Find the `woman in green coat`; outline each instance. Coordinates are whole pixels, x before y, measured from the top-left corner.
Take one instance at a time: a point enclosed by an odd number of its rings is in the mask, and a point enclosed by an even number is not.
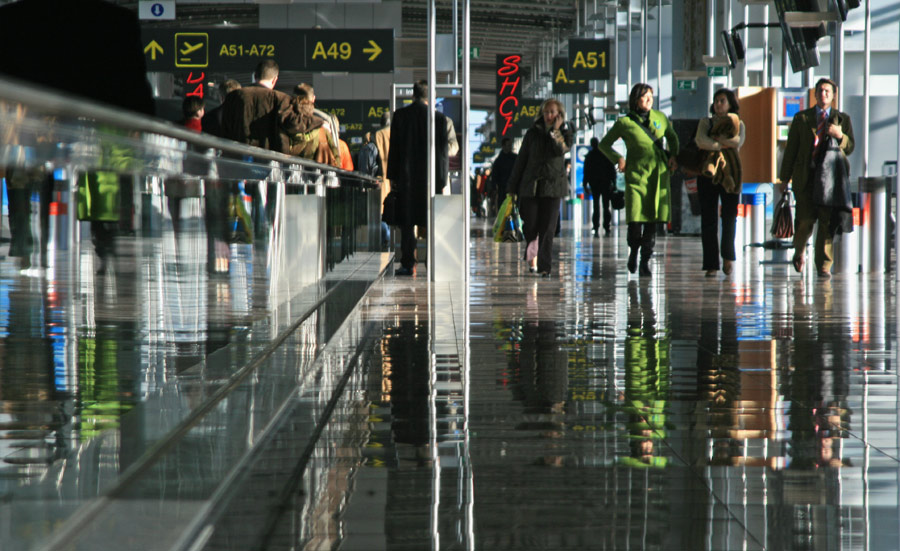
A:
[[[600,142],[600,150],[624,173],[626,184],[625,194],[627,224],[627,240],[630,250],[627,269],[633,274],[637,269],[637,256],[641,252],[640,276],[650,276],[649,262],[655,243],[656,224],[668,222],[670,214],[670,174],[676,167],[675,158],[679,149],[678,138],[670,122],[664,113],[652,109],[653,99],[653,88],[647,84],[639,83],[632,88],[629,99],[629,114],[618,120]],[[627,152],[626,158],[622,156],[611,147],[620,138],[624,141]],[[668,148],[663,148],[663,137]]]

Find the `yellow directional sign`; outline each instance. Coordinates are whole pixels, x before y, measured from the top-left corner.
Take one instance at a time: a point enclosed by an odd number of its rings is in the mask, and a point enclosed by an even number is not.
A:
[[[578,80],[608,80],[610,76],[611,56],[611,41],[607,39],[597,39],[569,38],[568,65],[568,78]]]
[[[209,37],[207,33],[175,33],[175,49],[176,53],[175,62],[175,67],[192,68],[204,68],[209,66]]]
[[[309,71],[376,72],[388,72],[393,70],[394,53],[393,48],[393,29],[361,29],[351,30],[329,29],[313,29],[305,31],[306,51],[305,69]]]
[[[368,59],[370,61],[374,61],[378,56],[383,51],[381,47],[379,47],[377,43],[372,40],[368,40],[368,43],[372,46],[369,48],[363,48],[362,52],[372,54]]]
[[[145,54],[149,52],[152,60],[156,61],[157,54],[162,55],[165,53],[164,50],[156,40],[151,40],[143,50]]]
[[[553,93],[586,93],[590,90],[586,80],[574,79],[567,75],[573,71],[568,66],[568,60],[564,57],[554,57],[552,61],[553,65],[553,78],[552,89]]]
[[[180,68],[199,68],[222,72],[251,71],[263,59],[276,59],[283,70],[360,72],[365,73],[391,72],[394,68],[394,29],[216,29],[210,28],[194,29],[190,32],[180,32],[176,29],[154,27],[142,29],[142,41],[148,71],[169,71]]]

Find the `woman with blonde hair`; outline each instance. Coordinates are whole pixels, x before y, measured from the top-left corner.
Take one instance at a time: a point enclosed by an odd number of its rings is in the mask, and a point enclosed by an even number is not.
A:
[[[568,196],[568,183],[564,156],[571,148],[573,141],[572,129],[565,122],[564,106],[556,99],[550,98],[542,102],[540,114],[526,134],[507,184],[507,194],[519,197],[520,211],[523,219],[525,241],[530,244],[537,241],[537,246],[529,245],[526,252],[526,261],[530,264],[536,256],[537,262],[536,270],[544,277],[550,277],[552,248],[562,198]]]

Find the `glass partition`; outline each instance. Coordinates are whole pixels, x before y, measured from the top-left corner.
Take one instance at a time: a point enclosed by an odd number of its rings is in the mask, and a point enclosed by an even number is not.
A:
[[[202,449],[216,459],[202,466],[191,484],[179,484],[179,505],[170,513],[188,520],[264,431],[330,337],[316,308],[348,273],[358,273],[380,247],[380,191],[376,179],[200,134],[164,122],[68,98],[0,79],[0,396],[0,526],[3,549],[28,549],[60,537],[76,525],[70,516],[131,476],[132,488],[119,492],[134,501],[159,497],[147,489],[148,479],[174,467],[191,476],[181,449]],[[157,502],[152,516],[138,506],[120,509],[115,518],[125,521],[132,513],[165,527],[165,515]],[[180,429],[174,455],[158,461],[164,442]],[[274,347],[285,342],[289,349],[274,353]],[[138,473],[152,459],[156,466]]]

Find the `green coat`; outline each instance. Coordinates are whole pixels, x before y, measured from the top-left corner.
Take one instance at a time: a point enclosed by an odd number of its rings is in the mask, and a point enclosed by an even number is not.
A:
[[[811,175],[810,167],[814,141],[817,127],[816,114],[816,107],[797,112],[792,120],[779,173],[780,180],[784,183],[791,181],[794,192],[798,195],[806,190],[808,181]],[[855,145],[850,117],[844,113],[832,108],[829,118],[830,123],[839,125],[844,135],[839,146],[845,155],[850,155],[854,149]]]
[[[664,113],[652,109],[649,116],[650,128],[657,139],[665,137],[668,147],[668,155],[659,149],[645,132],[629,117],[620,117],[600,142],[600,150],[615,164],[621,156],[611,147],[619,138],[623,139],[627,150],[625,175],[626,187],[625,193],[627,222],[668,222],[670,215],[670,171],[667,164],[668,158],[677,155],[679,148],[678,138],[670,122]]]

